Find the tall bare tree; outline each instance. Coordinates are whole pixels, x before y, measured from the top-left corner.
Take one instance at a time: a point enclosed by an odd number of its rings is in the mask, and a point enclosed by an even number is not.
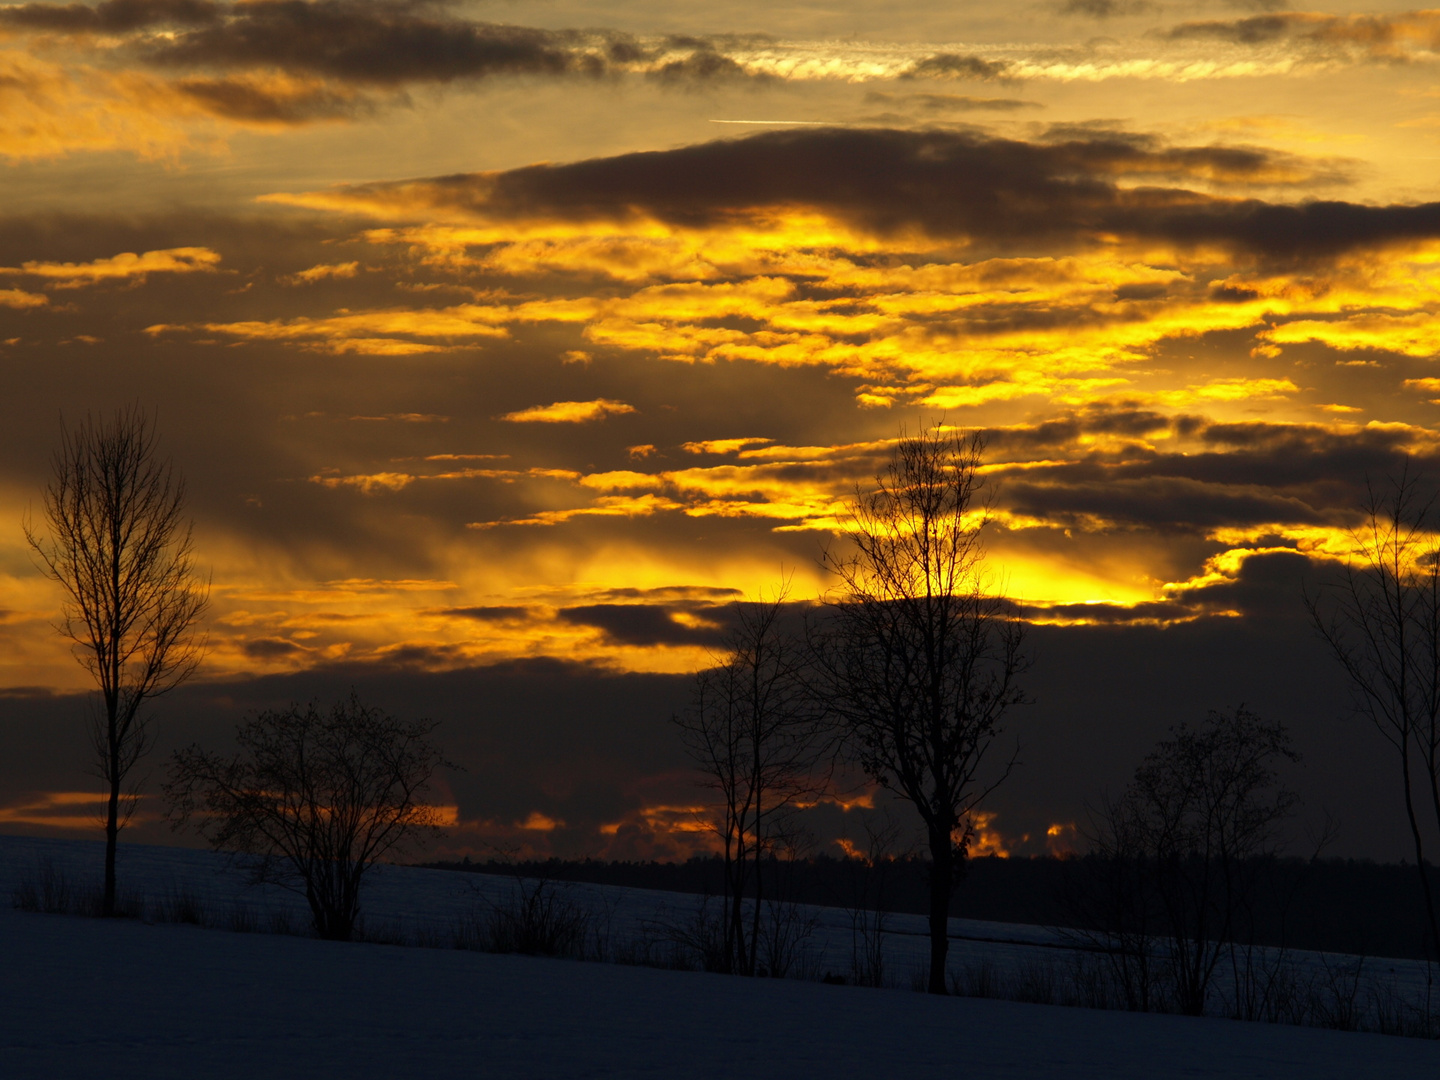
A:
[[[1368,487],[1363,524],[1350,534],[1359,560],[1341,566],[1337,579],[1304,596],[1313,622],[1350,681],[1355,711],[1369,720],[1395,752],[1407,824],[1413,846],[1429,936],[1427,946],[1431,959],[1440,959],[1440,910],[1426,860],[1424,836],[1427,829],[1440,829],[1440,545],[1435,498],[1408,465],[1383,490]]]
[[[931,944],[928,990],[945,994],[949,907],[968,846],[970,817],[986,794],[1008,774],[1012,762],[981,772],[1008,711],[1024,699],[1017,682],[1027,663],[1022,651],[1023,629],[1006,600],[990,590],[980,533],[990,516],[980,471],[985,443],[980,433],[965,435],[934,425],[897,441],[889,464],[870,492],[857,492],[845,536],[849,550],[826,553],[825,564],[841,579],[816,642],[816,665],[823,698],[841,723],[849,752],[872,778],[911,802],[923,821],[930,857],[929,921]]]
[[[130,405],[107,421],[89,416],[73,430],[62,425],[61,444],[53,459],[53,476],[43,495],[48,535],[37,532],[27,516],[24,532],[45,573],[62,587],[65,597],[59,631],[72,641],[75,656],[95,680],[101,698],[92,727],[97,773],[107,786],[103,914],[116,914],[115,858],[118,834],[133,812],[139,792],[126,789],[127,779],[152,742],[144,704],[176,687],[194,672],[204,649],[196,627],[208,601],[208,584],[195,572],[191,523],[184,515],[185,487],[167,460],[160,460],[153,421],[144,409]]]
[[[674,719],[687,750],[702,774],[702,784],[720,793],[720,803],[712,827],[722,843],[724,872],[723,968],[735,973],[756,973],[760,946],[765,862],[784,838],[784,825],[799,800],[824,786],[814,771],[821,756],[823,730],[803,677],[805,654],[804,640],[782,627],[787,589],[783,588],[772,602],[735,605],[736,625],[726,641],[726,654],[717,665],[697,674],[689,708]]]

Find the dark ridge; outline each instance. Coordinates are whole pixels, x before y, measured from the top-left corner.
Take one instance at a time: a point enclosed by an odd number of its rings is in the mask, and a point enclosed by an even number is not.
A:
[[[1255,944],[1379,957],[1425,959],[1424,925],[1415,866],[1335,859],[1308,861],[1292,858],[1260,860],[1247,866],[1260,880],[1253,935]],[[1077,925],[1074,889],[1098,867],[1094,857],[1069,858],[971,858],[951,906],[953,917],[1056,927]],[[824,856],[797,862],[774,860],[767,865],[766,894],[805,903],[844,907],[868,903],[892,912],[923,915],[928,911],[927,862],[921,859],[897,859],[873,868],[858,861]],[[424,863],[429,868],[709,895],[721,894],[724,870],[719,857],[695,858],[681,863],[580,860],[516,861],[470,861]],[[1429,870],[1440,888],[1440,872]]]

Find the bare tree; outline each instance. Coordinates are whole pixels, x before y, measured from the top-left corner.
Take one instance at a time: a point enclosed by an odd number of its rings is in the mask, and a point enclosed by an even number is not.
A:
[[[1229,954],[1237,979],[1244,973],[1236,948],[1247,927],[1264,858],[1276,854],[1283,824],[1293,812],[1299,798],[1281,784],[1277,768],[1283,761],[1299,761],[1283,725],[1265,721],[1241,707],[1229,712],[1211,712],[1203,726],[1180,724],[1145,758],[1121,798],[1104,801],[1088,832],[1092,855],[1084,915],[1097,930],[1130,1008],[1153,1008],[1157,976],[1163,966],[1177,1007],[1186,1014],[1203,1015],[1219,962]]]
[[[184,516],[185,488],[168,461],[159,460],[154,425],[145,410],[135,405],[117,412],[109,422],[89,417],[73,430],[62,426],[61,446],[53,458],[53,477],[43,496],[48,536],[36,532],[27,516],[24,532],[45,573],[61,586],[66,597],[58,630],[72,641],[75,656],[96,681],[101,701],[92,728],[97,773],[107,786],[103,914],[116,914],[116,840],[138,802],[139,790],[125,790],[128,776],[152,743],[143,705],[179,685],[195,671],[204,649],[195,629],[208,601],[208,586],[197,575],[192,554],[192,525]]]
[[[755,974],[761,945],[764,865],[788,839],[785,823],[798,801],[824,787],[814,770],[822,755],[822,725],[803,677],[805,642],[781,626],[788,585],[770,603],[735,604],[736,626],[726,641],[727,656],[714,667],[697,673],[690,707],[674,719],[688,753],[702,774],[702,784],[720,793],[718,814],[711,826],[722,843],[724,874],[723,969],[739,973]]]
[[[1440,959],[1440,914],[1425,856],[1423,816],[1428,801],[1431,824],[1440,829],[1440,542],[1436,538],[1435,497],[1427,492],[1407,465],[1383,492],[1368,486],[1362,525],[1351,533],[1359,563],[1344,563],[1337,580],[1304,597],[1312,620],[1350,681],[1356,712],[1367,718],[1396,752],[1405,813],[1414,851],[1429,935],[1427,947],[1431,959]]]
[[[851,981],[856,985],[879,987],[885,985],[885,934],[890,911],[889,887],[897,858],[909,857],[911,853],[898,848],[902,830],[886,807],[880,814],[861,819],[866,841],[864,850],[852,845],[847,848],[843,878],[846,888],[840,902],[849,918],[851,930]]]
[[[206,752],[194,745],[171,756],[170,779],[165,786],[169,817],[176,828],[192,820],[214,848],[251,856],[255,879],[281,885],[306,896],[317,937],[349,941],[360,916],[360,888],[368,867],[407,842],[438,833],[442,818],[439,808],[421,801],[436,770],[452,766],[427,739],[437,725],[425,720],[406,721],[364,704],[353,693],[324,712],[311,705],[264,711],[239,724],[236,735],[239,752],[229,757]]]
[[[970,816],[987,793],[1008,774],[1011,762],[988,774],[981,768],[1009,710],[1024,699],[1016,681],[1025,667],[1022,627],[1004,598],[990,591],[980,536],[991,506],[982,497],[983,436],[963,435],[935,426],[897,441],[889,465],[870,493],[857,493],[846,532],[851,552],[827,552],[823,562],[840,578],[840,588],[815,639],[819,691],[841,725],[849,753],[871,777],[912,803],[924,823],[930,858],[930,993],[945,994],[949,907],[968,846]]]

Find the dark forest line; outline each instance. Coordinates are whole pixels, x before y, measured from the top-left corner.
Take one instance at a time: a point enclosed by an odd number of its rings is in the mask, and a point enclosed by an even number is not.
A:
[[[1252,923],[1254,944],[1378,957],[1425,959],[1425,929],[1414,865],[1347,859],[1258,859],[1250,868],[1259,880]],[[1094,855],[1075,858],[971,857],[951,904],[952,917],[1056,927],[1079,927],[1074,893],[1099,867]],[[856,860],[822,856],[807,860],[767,860],[766,894],[795,902],[840,907],[862,907],[925,916],[929,902],[929,863],[921,858],[895,859],[874,868]],[[700,896],[722,896],[725,868],[719,855],[680,862],[610,862],[591,859],[565,860],[428,862],[428,868],[678,892]],[[1440,871],[1431,873],[1440,887]]]

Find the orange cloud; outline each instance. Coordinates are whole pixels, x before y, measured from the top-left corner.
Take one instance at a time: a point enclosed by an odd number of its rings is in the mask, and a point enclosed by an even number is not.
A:
[[[520,423],[538,422],[545,423],[586,423],[602,420],[614,415],[622,415],[636,412],[635,408],[625,403],[611,399],[599,399],[585,402],[569,401],[556,402],[545,406],[536,406],[503,415],[500,419]]]
[[[144,252],[139,255],[129,252],[85,263],[59,263],[32,261],[24,263],[21,267],[0,267],[0,273],[38,277],[57,282],[59,288],[78,287],[107,280],[138,278],[143,280],[150,273],[188,273],[214,271],[222,258],[219,254],[205,247],[182,247]]]
[[[342,279],[353,278],[357,275],[359,268],[358,260],[341,264],[319,264],[280,279],[287,284],[309,284],[328,279]]]
[[[107,795],[89,792],[60,791],[39,793],[24,801],[0,808],[0,823],[29,825],[78,830],[94,830],[102,817]]]
[[[969,854],[973,857],[993,856],[1003,858],[1009,858],[1014,841],[1006,838],[999,830],[992,827],[993,823],[998,815],[988,811],[972,811],[964,828],[969,832],[970,838]],[[1021,839],[1028,841],[1028,836]]]
[[[14,309],[21,310],[48,305],[48,297],[42,294],[29,293],[19,289],[0,289],[0,305]]]
[[[1045,845],[1047,853],[1053,857],[1063,858],[1072,856],[1077,853],[1080,836],[1075,822],[1053,823],[1047,828]]]
[[[289,320],[249,321],[230,323],[207,323],[193,326],[158,324],[145,328],[150,335],[197,329],[249,340],[293,341],[307,348],[336,354],[403,355],[447,351],[457,346],[415,339],[439,339],[449,342],[509,336],[502,324],[511,318],[509,310],[477,305],[462,305],[445,309],[419,309],[401,308],[355,313],[342,313],[326,318],[301,317]]]

